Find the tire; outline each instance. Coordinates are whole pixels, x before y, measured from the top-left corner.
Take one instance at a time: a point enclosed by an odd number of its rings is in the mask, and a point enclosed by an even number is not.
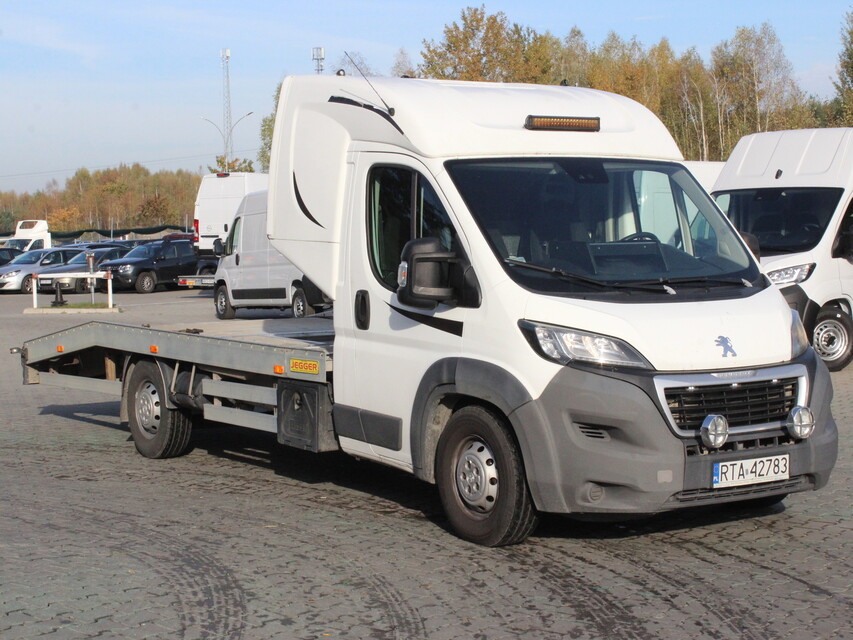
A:
[[[299,287],[297,287],[294,292],[292,300],[292,313],[294,318],[303,318],[314,314],[315,310],[308,302],[307,297],[303,289]]]
[[[33,285],[33,279],[32,275],[27,275],[22,279],[21,288],[21,292],[27,294],[31,294]]]
[[[538,516],[529,493],[522,461],[518,448],[502,417],[492,410],[479,406],[467,406],[456,412],[450,419],[439,440],[436,455],[436,481],[443,507],[452,528],[459,537],[481,545],[493,547],[521,543],[532,533],[538,523]]]
[[[149,272],[141,272],[138,277],[135,284],[136,292],[145,294],[153,292],[156,287],[156,279],[153,273]]]
[[[129,426],[137,451],[145,457],[159,459],[179,456],[187,451],[191,432],[191,420],[189,415],[176,409],[167,409],[165,389],[160,370],[155,361],[143,360],[134,367],[128,382],[127,396],[129,405]]]
[[[215,313],[217,318],[222,319],[232,319],[236,316],[236,311],[229,302],[227,288],[225,285],[220,285],[215,292],[214,299]]]
[[[86,293],[89,289],[88,285],[88,281],[84,278],[77,278],[76,280],[74,289],[75,293]]]
[[[839,371],[848,365],[853,357],[853,319],[840,309],[828,308],[819,312],[812,337],[812,345],[830,371]]]

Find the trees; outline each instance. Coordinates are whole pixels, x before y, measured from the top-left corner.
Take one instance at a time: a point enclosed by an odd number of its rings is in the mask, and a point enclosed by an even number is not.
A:
[[[841,126],[853,126],[853,11],[848,11],[845,16],[841,31],[841,43],[842,47],[838,57],[839,66],[837,79],[834,83],[836,95],[830,104],[828,118]]]
[[[228,173],[235,172],[254,172],[253,161],[248,159],[234,158],[228,161],[227,166],[225,166],[225,160],[224,155],[216,156],[216,167],[207,166],[210,173],[224,172]]]

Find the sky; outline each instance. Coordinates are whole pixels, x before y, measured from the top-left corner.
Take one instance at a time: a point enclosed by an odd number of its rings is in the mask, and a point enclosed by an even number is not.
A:
[[[184,169],[203,173],[223,151],[223,74],[220,51],[230,49],[229,71],[234,156],[256,160],[261,119],[272,112],[275,87],[286,75],[315,73],[312,48],[325,48],[325,72],[334,73],[346,52],[357,52],[374,71],[388,76],[401,48],[417,65],[424,41],[441,42],[445,25],[460,21],[461,11],[482,1],[337,0],[240,2],[216,0],[76,0],[0,0],[0,192],[33,192],[46,189],[53,180],[59,188],[81,167],[92,171],[138,162],[152,171]],[[593,47],[601,43],[611,30],[626,40],[635,37],[647,48],[666,37],[677,55],[694,46],[707,64],[714,46],[733,37],[737,28],[772,24],[802,90],[824,99],[833,96],[844,15],[853,9],[853,1],[831,0],[599,0],[584,3],[561,0],[504,0],[483,2],[487,13],[504,12],[509,21],[563,38],[576,25]]]

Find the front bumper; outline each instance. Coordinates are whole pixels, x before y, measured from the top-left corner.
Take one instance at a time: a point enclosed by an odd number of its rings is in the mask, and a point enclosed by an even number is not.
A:
[[[781,425],[762,425],[760,430],[738,429],[720,451],[705,450],[696,434],[677,430],[655,387],[655,375],[567,367],[559,373],[540,397],[520,407],[509,416],[519,437],[532,496],[539,510],[546,512],[609,515],[649,514],[699,504],[713,504],[821,488],[826,483],[837,456],[837,428],[830,410],[832,390],[828,372],[810,348],[798,361],[808,372],[808,402],[818,422],[811,437],[798,442],[789,437]],[[712,488],[713,464],[719,462],[766,457],[788,453],[791,468],[789,480],[721,489]]]

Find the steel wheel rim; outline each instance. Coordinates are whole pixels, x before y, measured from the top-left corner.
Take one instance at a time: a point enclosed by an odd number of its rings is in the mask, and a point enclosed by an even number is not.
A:
[[[226,310],[225,307],[226,296],[225,292],[220,290],[219,294],[217,295],[216,302],[217,310],[220,315],[224,315]]]
[[[301,296],[297,296],[297,297],[293,304],[293,315],[296,317],[302,317],[304,314],[304,308],[303,301]]]
[[[486,443],[479,439],[474,438],[464,444],[455,468],[455,480],[456,488],[460,498],[465,506],[474,511],[483,514],[491,512],[495,506],[499,489],[498,475],[494,455]]]
[[[849,338],[842,324],[836,320],[827,320],[820,323],[814,330],[814,347],[820,357],[824,360],[830,361],[838,359],[847,351]]]
[[[152,438],[156,436],[160,426],[161,416],[161,403],[159,393],[156,386],[150,381],[145,381],[137,391],[135,399],[135,414],[137,423],[141,429],[143,435],[148,438]]]

